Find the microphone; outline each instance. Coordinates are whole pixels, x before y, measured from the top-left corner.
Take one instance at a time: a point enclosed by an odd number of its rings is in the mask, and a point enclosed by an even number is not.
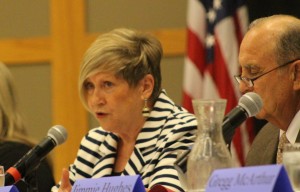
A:
[[[232,140],[236,128],[249,117],[255,116],[262,108],[263,104],[261,97],[257,94],[253,92],[249,92],[245,94],[239,99],[238,106],[233,109],[225,116],[223,120],[222,127],[223,137],[227,145],[230,146],[230,144]],[[179,156],[175,162],[174,165],[179,175],[179,177],[187,171],[187,162],[188,156],[191,151],[190,149]],[[185,182],[184,180],[183,183]]]
[[[63,126],[59,125],[54,125],[56,126],[51,127],[48,132],[46,137],[37,145],[29,151],[12,167],[11,167],[6,171],[5,176],[5,186],[12,185],[17,182],[36,169],[47,154],[57,145],[64,143],[67,138],[67,132],[65,128]]]
[[[239,99],[238,106],[233,109],[224,117],[222,127],[223,136],[226,144],[230,146],[233,136],[237,127],[241,125],[247,118],[254,116],[262,109],[263,103],[261,97],[257,94],[253,92],[249,92],[245,94]]]

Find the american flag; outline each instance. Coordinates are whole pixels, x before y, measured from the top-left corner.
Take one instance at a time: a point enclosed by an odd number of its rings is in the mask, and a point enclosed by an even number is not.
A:
[[[248,12],[245,4],[245,0],[188,0],[187,21],[187,54],[185,58],[183,94],[183,106],[190,111],[193,112],[191,100],[198,98],[211,98],[209,99],[223,98],[227,99],[226,113],[236,107],[241,94],[235,81],[232,75],[239,74],[238,56],[239,46],[243,36],[247,29],[248,25]],[[231,152],[234,158],[235,166],[239,166],[244,165],[244,160],[254,135],[250,121],[247,121],[247,125],[243,124],[236,132],[231,147]]]

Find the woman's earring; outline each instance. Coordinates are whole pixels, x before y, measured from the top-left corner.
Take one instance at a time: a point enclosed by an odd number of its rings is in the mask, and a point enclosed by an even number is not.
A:
[[[142,112],[142,113],[145,118],[149,117],[150,113],[150,109],[148,108],[147,103],[148,100],[146,99],[144,99],[144,106]]]

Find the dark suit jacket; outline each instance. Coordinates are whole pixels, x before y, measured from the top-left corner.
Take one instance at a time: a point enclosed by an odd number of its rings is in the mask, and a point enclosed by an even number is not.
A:
[[[277,150],[279,139],[279,131],[281,130],[270,123],[267,123],[260,131],[257,136],[256,136],[248,153],[246,159],[246,163],[245,161],[246,166],[262,165],[271,164],[276,164],[276,158]]]
[[[255,138],[250,149],[250,150],[247,155],[245,165],[248,166],[262,165],[271,164],[276,164],[277,147],[278,147],[280,129],[270,123],[267,123],[261,130]],[[300,134],[298,134],[296,141],[296,142],[300,142]]]

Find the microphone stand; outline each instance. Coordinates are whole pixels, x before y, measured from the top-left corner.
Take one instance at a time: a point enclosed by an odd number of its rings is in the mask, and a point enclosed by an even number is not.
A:
[[[14,184],[18,189],[21,192],[39,192],[38,188],[37,173],[36,168],[35,170],[31,172],[25,177],[21,179]]]
[[[35,170],[31,172],[28,176],[26,176],[24,180],[25,180],[25,181],[28,185],[28,192],[36,192],[40,191],[38,189],[37,172],[37,169],[35,169]]]

